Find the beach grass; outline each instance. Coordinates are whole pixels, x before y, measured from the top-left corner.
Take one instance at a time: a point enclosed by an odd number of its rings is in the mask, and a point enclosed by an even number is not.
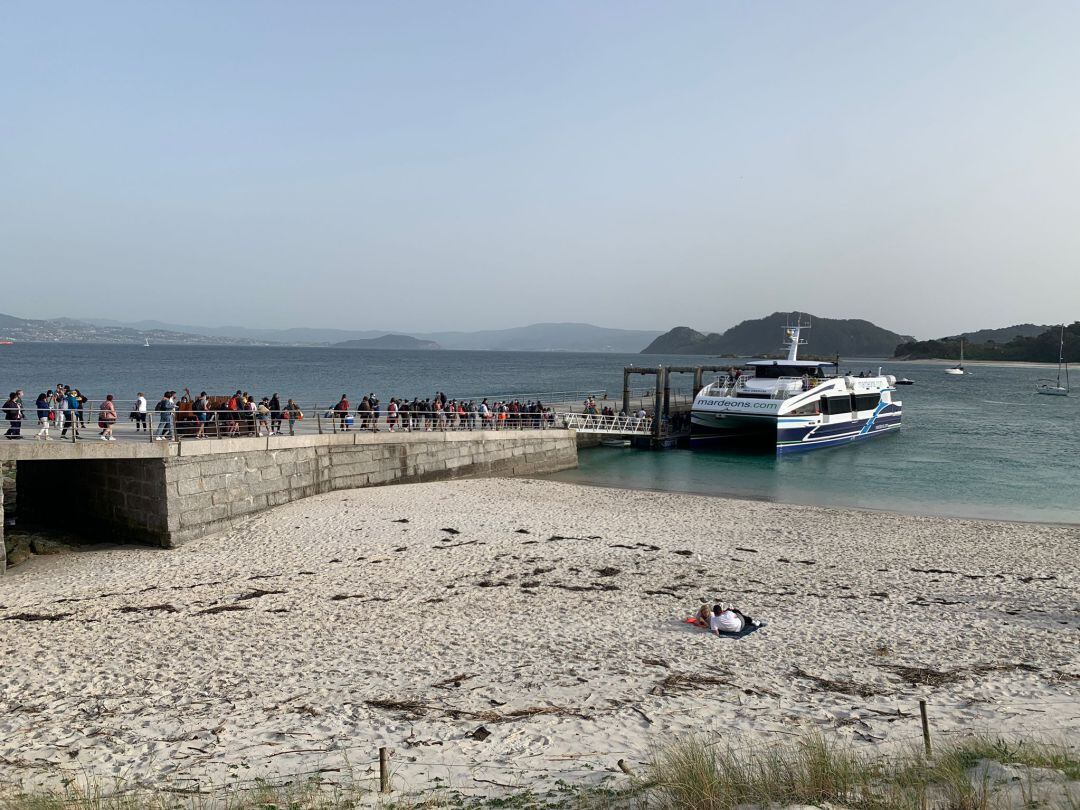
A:
[[[744,805],[762,807],[797,805],[856,807],[871,810],[924,810],[931,807],[952,810],[989,810],[995,808],[1059,807],[1075,810],[1080,807],[1078,755],[1064,744],[1015,741],[985,736],[972,736],[947,744],[931,759],[913,750],[887,756],[864,753],[847,746],[830,743],[817,734],[787,744],[746,748],[713,744],[701,739],[684,740],[663,748],[654,759],[647,778],[652,807],[675,810],[724,810]],[[1010,768],[1007,781],[996,777],[985,763],[998,763]]]
[[[661,748],[648,765],[617,788],[562,782],[536,790],[525,787],[487,796],[474,796],[447,786],[420,793],[378,794],[369,779],[330,784],[318,778],[299,778],[271,783],[256,780],[243,786],[195,794],[176,791],[100,786],[89,789],[69,788],[52,792],[27,792],[13,788],[0,791],[0,810],[309,810],[342,810],[367,806],[384,810],[415,810],[445,808],[563,808],[567,810],[724,810],[808,805],[879,810],[987,810],[1033,808],[1080,809],[1080,758],[1068,745],[974,735],[946,744],[930,759],[913,749],[887,755],[858,751],[847,745],[831,743],[819,735],[810,735],[789,743],[746,747],[720,744],[701,738],[686,738]],[[1006,768],[998,772],[987,766],[994,762]]]

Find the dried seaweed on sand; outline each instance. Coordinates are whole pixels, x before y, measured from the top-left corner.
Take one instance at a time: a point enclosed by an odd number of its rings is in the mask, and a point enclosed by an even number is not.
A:
[[[792,669],[791,674],[799,678],[812,682],[819,691],[835,692],[863,697],[870,697],[884,693],[885,690],[872,686],[858,683],[852,680],[835,680],[809,674],[797,666]]]

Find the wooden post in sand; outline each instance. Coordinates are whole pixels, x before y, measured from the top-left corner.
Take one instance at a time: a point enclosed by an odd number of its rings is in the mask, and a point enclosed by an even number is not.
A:
[[[929,758],[932,756],[932,749],[930,733],[928,721],[927,708],[926,700],[920,699],[919,704],[922,728],[926,757]]]
[[[386,747],[379,747],[379,766],[380,788],[380,793],[387,794],[391,792],[389,766],[388,755],[388,751]]]

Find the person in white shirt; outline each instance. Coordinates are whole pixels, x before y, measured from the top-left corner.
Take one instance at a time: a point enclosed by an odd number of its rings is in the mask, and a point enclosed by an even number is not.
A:
[[[742,633],[745,629],[765,626],[765,622],[753,619],[749,616],[737,610],[733,605],[720,603],[713,606],[713,614],[710,620],[710,631],[718,635],[734,635]]]
[[[145,431],[149,430],[147,422],[147,401],[142,392],[138,392],[132,416],[136,424],[136,432]]]

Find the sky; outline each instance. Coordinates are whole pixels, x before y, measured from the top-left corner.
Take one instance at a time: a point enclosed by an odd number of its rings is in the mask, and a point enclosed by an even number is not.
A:
[[[865,319],[922,338],[1021,322],[1052,323],[1080,319],[1080,2],[959,2],[506,2],[107,2],[0,4],[0,312],[27,317],[91,317],[259,327],[317,326],[408,331],[497,328],[556,320],[658,330],[682,324],[710,332],[782,309]]]

